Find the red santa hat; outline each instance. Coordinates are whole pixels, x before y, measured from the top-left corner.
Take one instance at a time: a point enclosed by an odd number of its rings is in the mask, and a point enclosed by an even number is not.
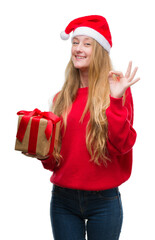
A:
[[[107,21],[103,16],[95,15],[89,15],[91,16],[86,16],[75,19],[69,23],[65,30],[66,31],[61,32],[61,34],[60,35],[63,40],[65,40],[69,39],[70,34],[73,30],[73,32],[72,38],[79,35],[85,35],[94,39],[105,49],[106,49],[109,53],[112,46],[112,39],[110,30]]]

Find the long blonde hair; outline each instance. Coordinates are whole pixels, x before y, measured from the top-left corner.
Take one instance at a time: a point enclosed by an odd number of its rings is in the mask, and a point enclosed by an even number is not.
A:
[[[81,117],[80,122],[82,122],[87,111],[91,112],[90,113],[90,118],[87,125],[86,132],[86,144],[88,152],[90,153],[91,159],[89,159],[99,166],[102,162],[106,166],[109,160],[106,145],[108,134],[108,124],[105,112],[110,103],[110,90],[108,78],[109,71],[112,70],[112,64],[108,53],[100,44],[93,40],[93,47],[90,65],[89,67],[88,84],[88,97],[86,105],[83,113]],[[80,85],[80,77],[79,70],[75,68],[71,58],[65,70],[65,81],[61,91],[57,96],[52,106],[51,111],[58,115],[63,117],[64,131],[65,132],[67,124],[67,116],[71,109],[72,104],[76,97],[77,92]],[[61,135],[59,139],[57,152],[55,149],[53,155],[55,158],[58,165],[59,165],[62,157],[60,154],[61,146]]]

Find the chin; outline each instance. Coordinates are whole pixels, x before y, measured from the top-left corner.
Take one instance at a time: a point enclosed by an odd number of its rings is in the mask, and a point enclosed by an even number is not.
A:
[[[78,64],[74,64],[74,66],[75,68],[80,70],[84,70],[89,69],[87,68],[89,67],[84,65],[82,66]]]

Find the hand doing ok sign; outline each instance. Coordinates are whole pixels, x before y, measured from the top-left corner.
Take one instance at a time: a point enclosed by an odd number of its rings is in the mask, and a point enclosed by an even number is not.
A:
[[[138,78],[134,79],[135,76],[138,69],[138,67],[135,68],[131,74],[132,63],[130,60],[125,76],[121,73],[123,72],[114,71],[110,71],[108,77],[110,88],[110,95],[115,98],[121,98],[125,92],[127,88],[134,84],[140,80],[140,78]]]

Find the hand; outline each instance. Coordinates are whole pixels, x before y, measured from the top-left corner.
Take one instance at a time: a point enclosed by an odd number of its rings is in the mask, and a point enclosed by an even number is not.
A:
[[[134,79],[135,76],[138,69],[138,67],[135,67],[135,68],[131,74],[132,62],[133,61],[130,61],[126,72],[125,76],[121,73],[123,72],[114,71],[110,71],[108,76],[110,88],[110,95],[115,98],[121,98],[125,92],[127,88],[134,84],[140,80],[140,78],[138,78]]]
[[[23,155],[24,153],[24,155],[29,157],[36,158],[39,160],[44,160],[48,158],[49,156],[49,155],[42,157],[44,156],[36,155],[32,155],[28,153],[22,152]]]

